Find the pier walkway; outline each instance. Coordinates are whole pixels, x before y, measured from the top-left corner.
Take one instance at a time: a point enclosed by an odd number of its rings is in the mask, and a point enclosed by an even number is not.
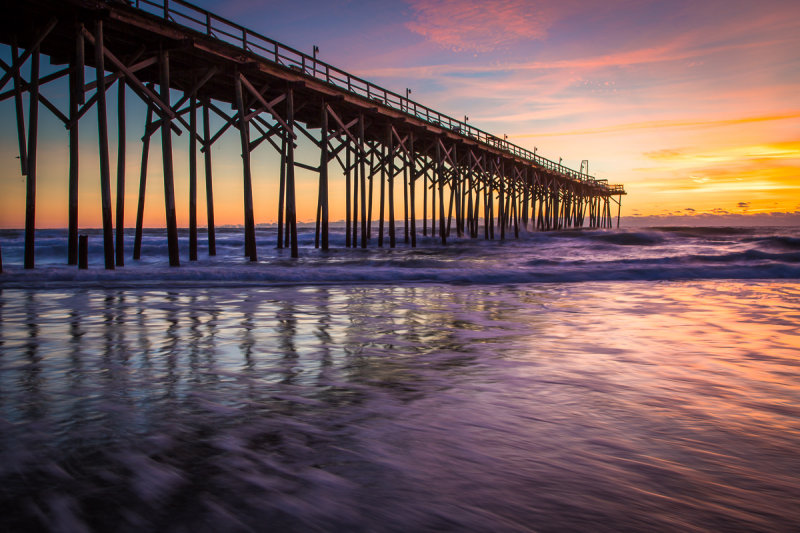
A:
[[[26,177],[25,268],[33,268],[39,112],[47,110],[63,122],[69,133],[68,205],[68,264],[79,263],[78,193],[79,173],[79,128],[87,111],[96,106],[101,197],[105,268],[124,265],[124,221],[126,97],[132,95],[147,104],[142,150],[133,259],[140,258],[148,158],[153,134],[160,133],[167,242],[171,265],[179,265],[172,135],[189,135],[189,260],[197,260],[199,171],[204,171],[209,254],[216,254],[211,147],[227,132],[240,138],[242,157],[244,254],[257,261],[253,181],[261,179],[250,165],[253,150],[276,150],[280,157],[276,194],[278,228],[276,245],[298,255],[295,172],[299,167],[318,174],[315,246],[328,249],[330,197],[344,200],[347,247],[394,246],[399,240],[416,247],[418,234],[436,236],[445,245],[449,236],[504,239],[523,230],[550,230],[581,227],[604,228],[613,226],[612,201],[620,205],[624,188],[567,167],[377,85],[181,0],[4,0],[0,42],[10,48],[10,62],[0,60],[0,101],[14,100],[21,172]],[[116,195],[112,196],[107,94],[116,85],[118,107]],[[69,88],[68,109],[61,109],[48,91],[64,78]],[[309,162],[295,158],[299,139],[315,145],[319,159]],[[41,56],[55,66],[49,74],[41,75]]]

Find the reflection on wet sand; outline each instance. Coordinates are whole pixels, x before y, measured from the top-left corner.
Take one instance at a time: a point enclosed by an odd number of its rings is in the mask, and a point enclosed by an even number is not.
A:
[[[517,286],[357,286],[159,290],[131,289],[52,291],[1,290],[0,300],[0,511],[11,530],[30,528],[78,530],[223,530],[342,531],[714,530],[787,531],[800,520],[797,454],[800,450],[800,368],[794,324],[800,323],[800,288],[797,284],[697,282],[654,285],[639,283]]]

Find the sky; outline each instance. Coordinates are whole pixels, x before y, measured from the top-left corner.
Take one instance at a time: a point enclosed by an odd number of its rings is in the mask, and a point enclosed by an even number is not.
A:
[[[414,100],[455,117],[468,116],[471,124],[555,160],[559,158],[574,169],[587,159],[591,175],[625,185],[623,215],[649,217],[800,213],[800,41],[800,2],[794,1],[664,1],[486,0],[328,1],[197,0],[193,3],[304,52],[318,45],[320,59],[401,94],[408,87]],[[66,226],[66,130],[43,110],[43,143],[50,147],[39,174],[46,185],[36,198],[43,226]],[[25,180],[19,174],[11,101],[0,102],[0,162],[7,171],[0,185],[0,227],[21,227]],[[241,161],[233,134],[215,149],[215,182],[220,190],[218,223],[241,224]],[[274,222],[277,157],[256,153],[256,222]],[[138,175],[141,125],[130,125],[126,220],[133,222]],[[90,151],[82,156],[82,205],[94,206],[97,155]],[[148,224],[163,225],[163,196],[159,196],[158,169],[154,168],[148,200]],[[315,198],[313,177],[300,175],[300,197]],[[82,207],[82,225],[99,221],[99,211]],[[185,190],[185,163],[176,167],[178,197]],[[187,219],[188,209],[179,205],[179,224]],[[313,217],[311,208],[301,208],[300,219]],[[185,150],[182,138],[175,147]]]

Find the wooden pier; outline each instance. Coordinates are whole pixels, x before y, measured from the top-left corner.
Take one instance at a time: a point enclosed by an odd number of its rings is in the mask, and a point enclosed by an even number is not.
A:
[[[230,129],[238,132],[242,153],[244,255],[257,262],[253,184],[252,151],[273,148],[280,155],[277,244],[298,257],[296,167],[318,173],[315,246],[328,249],[330,197],[344,198],[347,247],[395,246],[399,240],[416,247],[418,234],[435,236],[445,245],[449,236],[502,240],[521,231],[613,227],[612,203],[618,203],[617,223],[624,188],[576,171],[376,85],[181,0],[4,0],[0,42],[10,47],[11,62],[0,61],[0,100],[14,100],[21,172],[27,178],[24,268],[33,268],[39,109],[51,111],[69,131],[68,264],[78,264],[79,127],[87,110],[96,106],[105,268],[124,265],[124,220],[126,94],[141,99],[146,105],[133,259],[140,259],[148,157],[153,133],[160,132],[163,167],[166,232],[170,265],[179,266],[172,135],[189,135],[189,261],[197,260],[198,149],[202,155],[206,196],[209,255],[216,254],[211,147]],[[118,138],[115,218],[113,211],[107,100],[106,95],[116,83]],[[67,77],[70,102],[65,112],[46,96],[48,84]],[[318,148],[319,160],[312,163],[296,161],[297,140],[303,137]],[[42,54],[58,69],[44,77],[39,74]],[[221,117],[223,126],[212,132],[210,115]],[[397,182],[402,190],[402,202],[394,196]]]

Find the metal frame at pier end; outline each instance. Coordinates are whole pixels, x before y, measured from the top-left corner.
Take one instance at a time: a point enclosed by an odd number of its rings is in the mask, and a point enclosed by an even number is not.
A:
[[[370,242],[395,248],[399,239],[415,248],[420,232],[447,244],[449,237],[478,239],[482,219],[484,239],[519,237],[521,231],[613,227],[612,201],[618,203],[617,226],[625,188],[588,175],[588,168],[576,171],[472,126],[409,99],[409,92],[397,94],[277,42],[182,0],[28,0],[7,4],[0,26],[0,42],[10,48],[10,63],[0,60],[0,101],[14,101],[21,174],[26,177],[25,268],[34,268],[35,207],[39,109],[46,109],[65,124],[69,146],[67,263],[78,263],[79,124],[90,108],[97,111],[99,170],[105,268],[123,266],[127,108],[126,95],[132,94],[146,105],[142,147],[133,259],[141,258],[147,173],[151,136],[161,136],[164,188],[164,213],[170,265],[180,266],[176,204],[173,135],[188,135],[189,227],[189,261],[198,260],[198,146],[202,153],[205,178],[208,254],[216,255],[211,149],[228,130],[237,131],[242,154],[244,256],[257,262],[255,181],[263,179],[252,165],[250,153],[266,142],[280,157],[274,204],[277,208],[277,248],[289,248],[292,257],[298,257],[295,169],[299,168],[318,174],[314,247],[328,250],[331,201],[344,197],[346,246],[366,248]],[[117,146],[116,191],[112,191],[106,94],[116,83],[117,87]],[[69,81],[68,111],[62,112],[47,95],[52,83],[63,78]],[[301,139],[317,148],[320,160],[298,162],[296,149]],[[44,55],[56,70],[42,76],[38,65]],[[221,126],[212,127],[211,116],[221,119]]]

